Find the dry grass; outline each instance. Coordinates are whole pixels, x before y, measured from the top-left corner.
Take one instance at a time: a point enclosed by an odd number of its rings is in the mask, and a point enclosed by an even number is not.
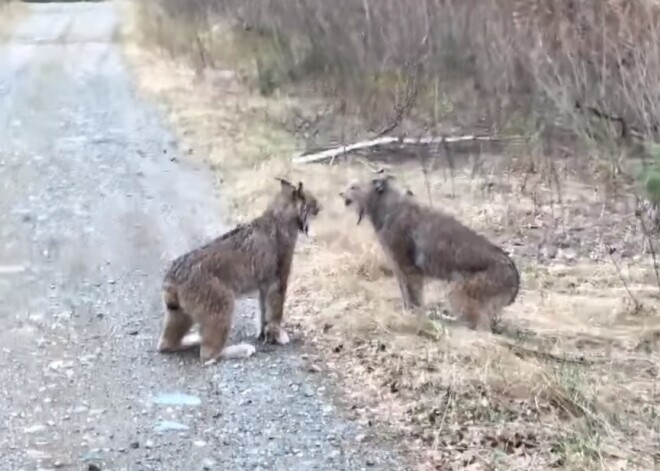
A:
[[[303,180],[325,205],[312,239],[302,241],[295,260],[285,320],[308,344],[310,359],[343,387],[342,400],[359,421],[389,425],[389,432],[415,451],[421,469],[650,469],[658,459],[657,445],[660,396],[657,386],[660,361],[660,315],[657,310],[658,290],[648,257],[640,254],[643,245],[630,202],[578,179],[568,163],[559,171],[530,174],[516,169],[529,167],[530,160],[523,156],[521,165],[500,167],[490,155],[475,173],[468,167],[430,173],[428,183],[414,160],[392,167],[400,183],[464,221],[512,251],[523,275],[519,300],[506,311],[503,335],[481,335],[436,320],[443,307],[443,284],[435,283],[426,287],[430,316],[408,316],[401,311],[398,289],[367,224],[356,226],[356,217],[344,209],[336,193],[352,178],[368,176],[369,171],[359,164],[292,166],[288,161],[301,144],[281,123],[291,123],[291,109],[307,112],[318,104],[290,96],[252,94],[241,79],[240,61],[228,70],[199,74],[182,62],[151,51],[137,32],[135,3],[121,2],[125,15],[125,49],[143,93],[162,104],[182,143],[216,169],[235,221],[248,219],[260,212],[275,186],[275,174]],[[170,37],[179,37],[176,23],[164,25]],[[139,30],[149,33],[149,23],[143,18]]]

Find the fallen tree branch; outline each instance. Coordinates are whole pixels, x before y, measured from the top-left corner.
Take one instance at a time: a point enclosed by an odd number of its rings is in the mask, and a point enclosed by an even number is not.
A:
[[[360,150],[393,144],[404,145],[423,145],[448,144],[460,142],[477,141],[499,141],[504,139],[500,137],[465,135],[466,136],[443,137],[409,138],[386,136],[377,138],[348,145],[344,145],[307,155],[297,156],[292,159],[293,163],[312,163],[346,154]]]

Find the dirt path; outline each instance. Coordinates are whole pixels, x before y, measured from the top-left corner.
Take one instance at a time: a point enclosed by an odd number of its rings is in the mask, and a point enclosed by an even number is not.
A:
[[[162,126],[156,111],[136,98],[116,43],[117,18],[111,3],[69,3],[65,4],[34,4],[7,44],[0,48],[0,298],[0,363],[0,455],[0,470],[66,469],[179,470],[316,470],[402,469],[391,453],[359,439],[363,431],[343,418],[328,399],[327,386],[302,368],[296,347],[263,349],[250,359],[203,369],[195,356],[161,356],[154,351],[161,320],[159,285],[167,260],[223,230],[214,188],[205,171],[177,157],[174,140]],[[253,301],[242,303],[236,335],[251,342]]]

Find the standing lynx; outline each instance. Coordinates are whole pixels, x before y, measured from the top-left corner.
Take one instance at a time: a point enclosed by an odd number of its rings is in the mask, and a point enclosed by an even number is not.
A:
[[[380,177],[368,182],[352,184],[340,195],[347,206],[354,206],[358,214],[358,225],[365,215],[372,224],[381,245],[392,262],[401,293],[404,307],[408,309],[422,305],[424,277],[429,277],[449,281],[453,284],[449,297],[450,305],[472,329],[491,330],[502,309],[516,299],[519,288],[519,273],[514,263],[506,253],[487,239],[465,226],[449,215],[422,205],[417,202],[411,192],[402,193],[392,185],[387,177]]]
[[[159,352],[172,352],[201,344],[200,357],[202,361],[211,362],[224,358],[245,357],[252,355],[256,349],[251,344],[226,345],[232,324],[236,298],[258,290],[260,305],[257,324],[258,338],[284,345],[289,342],[288,334],[282,329],[283,308],[294,251],[299,232],[307,233],[310,220],[318,215],[320,209],[315,197],[303,187],[302,181],[297,187],[281,179],[281,189],[261,215],[247,224],[242,224],[207,244],[175,259],[164,277],[163,297],[166,308],[165,322],[158,344]],[[200,337],[185,337],[194,322],[200,325]]]

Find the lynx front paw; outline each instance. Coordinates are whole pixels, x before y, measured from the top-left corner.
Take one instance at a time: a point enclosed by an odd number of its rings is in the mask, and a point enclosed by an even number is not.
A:
[[[278,325],[268,325],[265,330],[265,336],[264,341],[268,343],[281,345],[285,345],[289,343],[290,339],[286,331]]]
[[[249,358],[250,357],[256,353],[256,349],[253,345],[249,344],[241,344],[236,347],[240,347],[239,351],[238,356],[245,358]]]
[[[278,334],[275,338],[275,342],[280,345],[285,345],[289,343],[290,339],[286,331],[285,331],[281,329],[280,330]]]

